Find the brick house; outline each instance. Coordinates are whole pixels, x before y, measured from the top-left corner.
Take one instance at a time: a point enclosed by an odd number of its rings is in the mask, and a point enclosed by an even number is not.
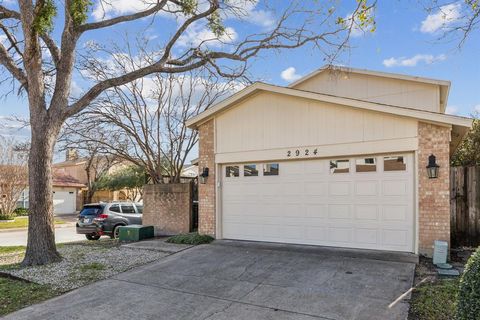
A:
[[[188,121],[188,127],[199,131],[199,173],[208,172],[205,183],[199,185],[199,232],[219,238],[397,251],[431,255],[434,239],[450,241],[449,159],[471,126],[472,119],[445,114],[450,82],[411,76],[338,67],[320,69],[285,87],[255,83]]]

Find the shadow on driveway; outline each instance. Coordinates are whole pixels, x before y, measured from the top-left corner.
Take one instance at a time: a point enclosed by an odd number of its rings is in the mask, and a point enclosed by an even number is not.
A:
[[[379,254],[346,254],[346,251],[320,248],[299,251],[299,246],[273,245],[268,246],[260,244],[222,241],[218,241],[213,244],[194,247],[145,266],[118,275],[114,277],[76,290],[41,304],[32,306],[10,315],[4,319],[212,319],[306,319],[405,319],[408,313],[408,302],[401,302],[391,309],[387,306],[409,288],[413,281],[415,264],[411,262],[401,262],[377,260]]]

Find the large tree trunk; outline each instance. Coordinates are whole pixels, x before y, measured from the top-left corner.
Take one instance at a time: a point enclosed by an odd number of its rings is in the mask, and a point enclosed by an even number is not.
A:
[[[29,201],[30,207],[27,250],[22,265],[41,265],[58,261],[62,258],[56,250],[54,228],[52,176],[52,170],[53,150],[59,131],[60,125],[54,125],[44,117],[39,117],[43,120],[32,120],[31,125],[31,147],[29,157]]]

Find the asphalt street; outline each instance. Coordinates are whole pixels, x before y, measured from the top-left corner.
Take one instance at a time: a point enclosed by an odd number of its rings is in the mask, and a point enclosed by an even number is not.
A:
[[[27,230],[7,231],[0,231],[0,246],[4,246],[27,245]],[[75,226],[69,226],[67,227],[60,227],[56,228],[55,233],[55,238],[57,243],[70,242],[81,240],[85,240],[85,236],[77,234],[76,235]]]

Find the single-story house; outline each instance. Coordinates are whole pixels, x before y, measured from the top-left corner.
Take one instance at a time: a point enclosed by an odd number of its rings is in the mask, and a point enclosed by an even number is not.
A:
[[[199,131],[199,171],[203,184],[199,184],[199,232],[220,238],[396,251],[432,255],[434,239],[450,241],[449,159],[471,126],[472,119],[444,114],[451,82],[419,77],[340,67],[327,67],[318,70],[285,87],[256,82],[188,121],[187,126]]]

